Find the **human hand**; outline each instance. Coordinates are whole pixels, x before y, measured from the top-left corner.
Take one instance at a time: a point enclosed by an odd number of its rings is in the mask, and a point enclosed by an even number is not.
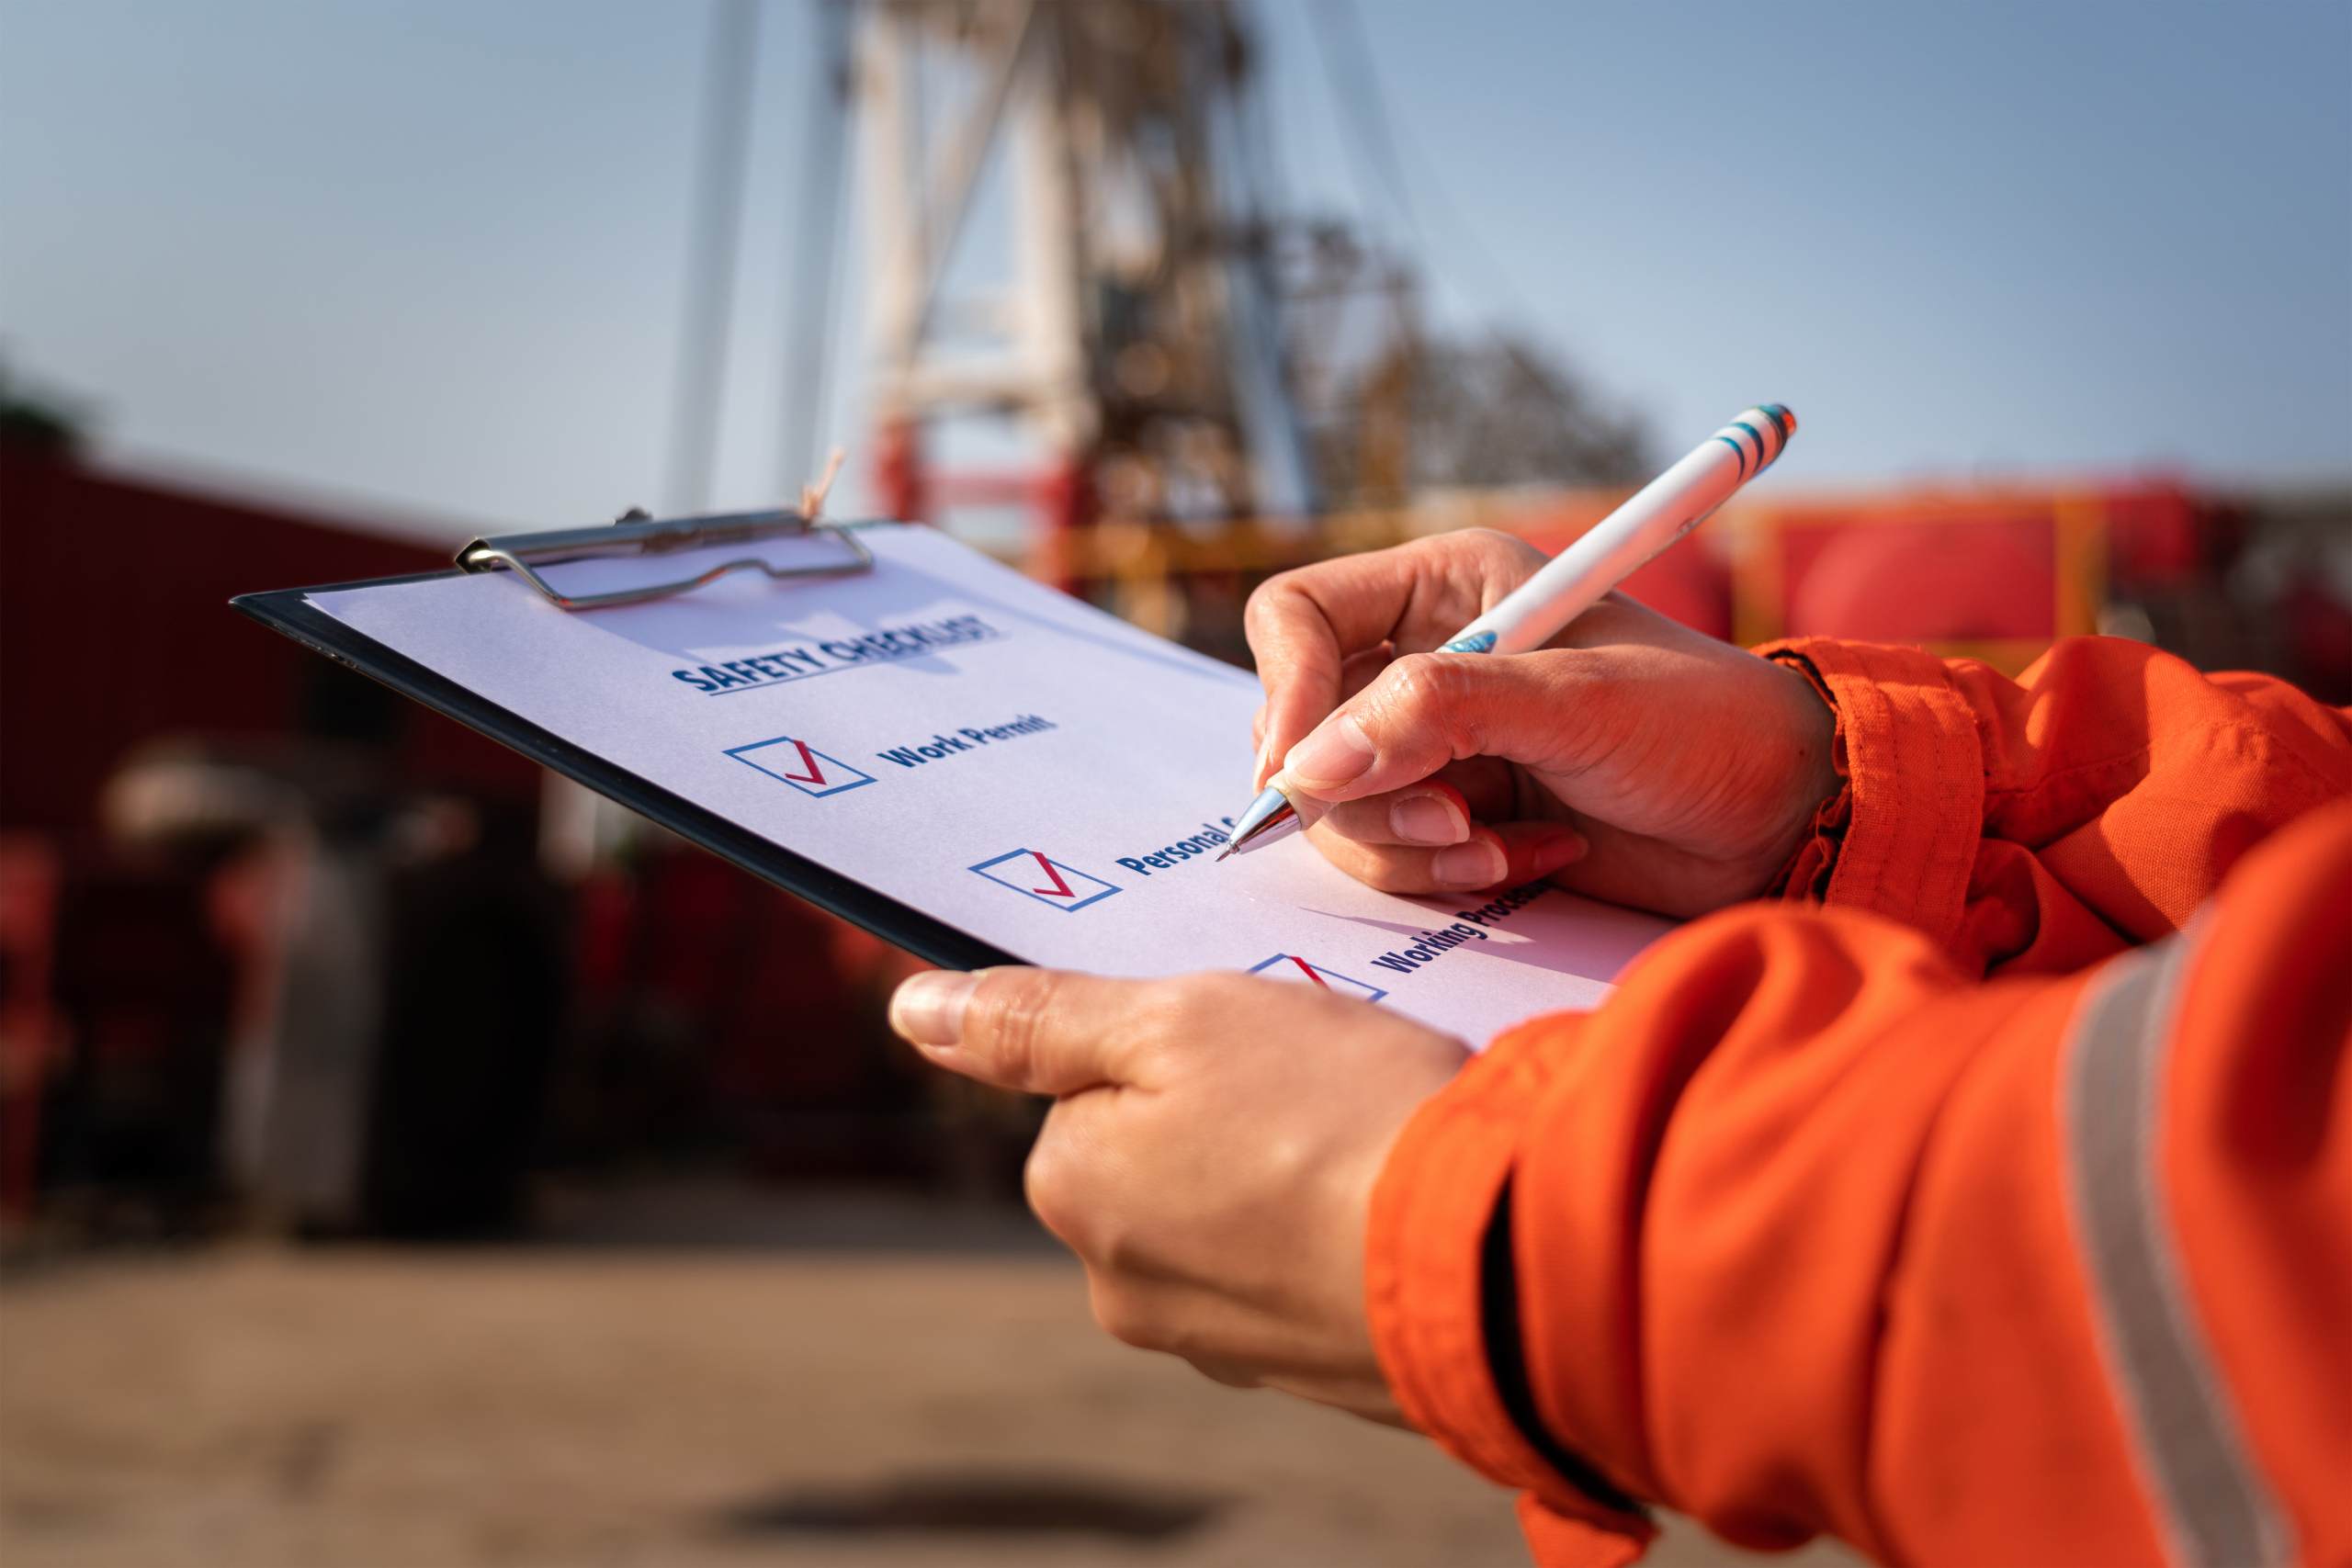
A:
[[[1466,1054],[1461,1043],[1385,1010],[1320,989],[1225,973],[1139,982],[1011,966],[1003,969],[918,975],[899,987],[889,1010],[894,1028],[938,1065],[989,1084],[1057,1098],[1026,1166],[1027,1196],[1039,1219],[1084,1262],[1096,1320],[1123,1342],[1177,1354],[1216,1380],[1237,1386],[1269,1386],[1392,1425],[1400,1420],[1371,1344],[1364,1298],[1364,1249],[1371,1190],[1391,1145],[1416,1106],[1452,1078]]]
[[[1246,626],[1265,690],[1255,786],[1280,768],[1315,844],[1334,863],[1367,884],[1401,894],[1466,890],[1541,878],[1620,903],[1689,917],[1758,896],[1804,840],[1815,810],[1836,791],[1832,715],[1801,673],[1692,631],[1612,593],[1539,650],[1502,656],[1430,652],[1532,575],[1547,558],[1513,536],[1476,529],[1283,572],[1251,595]]]

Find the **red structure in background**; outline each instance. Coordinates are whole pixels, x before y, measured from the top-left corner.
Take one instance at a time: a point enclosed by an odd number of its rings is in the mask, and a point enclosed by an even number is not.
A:
[[[0,1217],[20,1218],[29,1213],[37,1171],[40,1094],[46,1068],[65,1049],[62,1021],[53,1001],[53,946],[60,870],[55,854],[40,841],[0,835]]]
[[[2103,514],[2073,498],[2037,495],[1872,498],[1868,506],[1799,501],[1771,510],[1752,532],[1751,547],[1738,587],[1737,624],[1747,641],[1794,634],[1922,643],[1945,652],[1973,654],[2009,667],[2056,637],[2094,630],[2102,579]]]
[[[918,1091],[881,1036],[877,998],[899,955],[802,902],[657,833],[570,888],[548,885],[532,857],[545,775],[536,764],[238,615],[227,604],[238,592],[435,570],[447,564],[441,550],[271,506],[97,472],[47,450],[0,446],[0,1214],[23,1220],[40,1182],[128,1180],[148,1191],[203,1189],[179,1223],[198,1223],[223,1145],[220,1107],[240,1040],[287,1030],[282,976],[301,936],[272,915],[310,874],[251,841],[127,842],[105,803],[129,763],[153,770],[159,742],[280,780],[298,860],[329,838],[345,874],[360,867],[384,912],[377,948],[339,958],[382,982],[358,1197],[344,1225],[424,1233],[497,1221],[494,1196],[526,1161],[587,1162],[724,1148],[771,1170],[869,1175],[922,1168],[926,1139],[906,1114]],[[435,802],[456,803],[479,835],[420,852],[398,823],[446,818]],[[302,794],[323,763],[326,795]],[[499,951],[495,972],[471,960]]]
[[[1090,464],[1076,457],[1059,457],[1035,469],[963,469],[935,472],[925,462],[919,426],[902,419],[877,426],[873,474],[880,513],[894,520],[937,523],[936,510],[961,506],[1024,508],[1035,520],[1025,569],[1030,577],[1075,592],[1080,583],[1079,535],[1100,519],[1100,502]]]
[[[1641,569],[1623,586],[1632,597],[1708,635],[1751,644],[1783,636],[1816,635],[1921,645],[2016,671],[2058,637],[2093,632],[2111,599],[2161,598],[2212,581],[2238,544],[2237,515],[2167,481],[2104,486],[1876,492],[1838,500],[1805,499],[1741,503]],[[1548,553],[1556,553],[1597,521],[1618,498],[1594,495],[1515,528]]]
[[[71,836],[91,829],[101,785],[133,748],[163,734],[268,739],[312,724],[332,728],[336,716],[320,710],[322,660],[229,610],[229,598],[252,591],[440,569],[447,553],[281,510],[109,476],[44,455],[0,446],[0,704],[9,743],[0,750],[0,831],[33,829]],[[454,724],[408,723],[393,753],[404,784],[454,788],[531,809],[537,801],[538,769],[515,754]]]
[[[87,1135],[88,1162],[166,1187],[213,1164],[212,1123],[232,1021],[252,1015],[273,954],[255,950],[250,920],[233,919],[242,871],[215,849],[183,854],[111,842],[100,819],[108,784],[141,749],[173,739],[268,765],[300,766],[306,740],[362,748],[382,795],[447,792],[527,823],[537,807],[538,770],[510,751],[450,724],[414,721],[389,695],[228,609],[236,592],[435,569],[446,560],[434,549],[259,505],[102,474],[43,446],[0,443],[0,1213],[25,1216],[42,1161],[43,1105],[62,1093],[66,1135]]]

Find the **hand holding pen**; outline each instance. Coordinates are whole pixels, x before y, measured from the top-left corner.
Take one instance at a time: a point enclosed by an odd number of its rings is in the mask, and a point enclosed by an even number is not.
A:
[[[1828,755],[1832,718],[1803,674],[1685,628],[1614,595],[1532,638],[1524,615],[1498,637],[1509,656],[1439,650],[1506,622],[1523,588],[1548,597],[1551,615],[1589,590],[1585,604],[1693,523],[1758,467],[1754,447],[1736,464],[1721,446],[1730,483],[1650,528],[1648,547],[1626,562],[1628,528],[1588,534],[1587,557],[1608,554],[1604,581],[1559,592],[1562,563],[1504,534],[1467,531],[1320,564],[1270,580],[1250,600],[1248,630],[1267,694],[1256,783],[1272,776],[1307,818],[1309,836],[1329,860],[1370,885],[1402,893],[1461,893],[1545,876],[1594,896],[1676,915],[1695,915],[1760,893],[1802,840],[1815,808],[1838,785]],[[1687,458],[1611,519],[1690,468]]]

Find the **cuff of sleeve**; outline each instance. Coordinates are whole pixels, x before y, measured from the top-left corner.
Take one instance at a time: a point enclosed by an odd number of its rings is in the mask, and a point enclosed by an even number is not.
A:
[[[1497,1201],[1510,1174],[1523,1111],[1539,1100],[1542,1075],[1532,1053],[1508,1050],[1508,1035],[1416,1112],[1390,1153],[1374,1191],[1367,1242],[1367,1307],[1378,1359],[1408,1422],[1492,1480],[1534,1493],[1521,1517],[1543,1561],[1590,1564],[1629,1562],[1656,1533],[1648,1519],[1603,1506],[1563,1479],[1521,1434],[1494,1382],[1482,1322],[1482,1246]],[[1553,1542],[1584,1542],[1574,1554],[1544,1554],[1538,1529]]]
[[[1835,762],[1847,787],[1817,812],[1812,834],[1782,877],[1787,896],[1871,911],[1899,920],[1947,948],[1957,936],[1983,828],[1984,792],[1982,750],[1973,712],[1940,660],[1919,649],[1810,637],[1769,644],[1755,651],[1804,672],[1837,714]]]

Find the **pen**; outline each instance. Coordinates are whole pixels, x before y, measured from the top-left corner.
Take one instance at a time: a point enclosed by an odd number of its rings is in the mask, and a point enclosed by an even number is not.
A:
[[[1709,516],[1737,490],[1777,459],[1796,430],[1796,418],[1781,403],[1768,403],[1744,412],[1645,487],[1441,648],[1440,651],[1474,654],[1513,653],[1539,648],[1624,579]],[[1260,841],[1297,817],[1278,773],[1234,825],[1231,840],[1219,861]]]

